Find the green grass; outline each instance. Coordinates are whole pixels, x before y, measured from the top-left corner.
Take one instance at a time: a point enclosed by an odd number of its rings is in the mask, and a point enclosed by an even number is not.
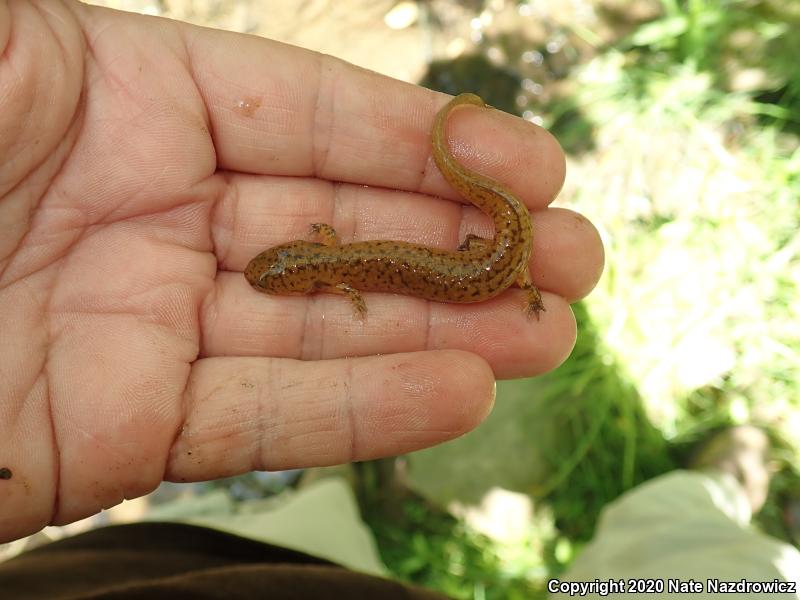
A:
[[[382,559],[397,578],[443,593],[460,600],[531,600],[547,597],[538,578],[528,577],[513,566],[490,539],[466,526],[464,522],[440,510],[435,509],[421,499],[410,497],[400,502],[399,513],[388,519],[381,504],[367,504],[365,518],[378,540]]]
[[[630,74],[617,69],[618,80],[608,80],[607,65],[592,65],[582,73],[588,89],[597,89],[597,78],[616,94],[592,98],[591,109],[602,126],[595,137],[606,151],[582,157],[574,163],[582,187],[570,189],[567,203],[585,212],[603,228],[608,254],[608,273],[590,301],[592,316],[602,325],[604,341],[632,377],[657,425],[670,439],[709,411],[691,405],[704,390],[723,390],[712,408],[725,411],[733,421],[754,420],[781,427],[798,426],[782,419],[787,409],[797,409],[798,389],[791,372],[798,363],[797,276],[798,184],[794,153],[783,156],[776,151],[778,131],[743,128],[732,146],[726,130],[753,108],[744,97],[721,96],[710,87],[710,78],[689,68],[650,78],[641,97],[626,93],[632,83]]]

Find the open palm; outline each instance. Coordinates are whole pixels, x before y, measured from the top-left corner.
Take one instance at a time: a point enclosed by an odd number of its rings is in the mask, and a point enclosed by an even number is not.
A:
[[[547,308],[540,321],[525,319],[521,291],[510,291],[487,303],[457,306],[386,294],[366,294],[369,318],[359,322],[345,298],[325,294],[309,297],[271,297],[252,291],[240,272],[252,256],[270,245],[305,237],[312,222],[330,222],[343,240],[398,239],[454,249],[468,231],[491,237],[490,221],[455,199],[431,161],[427,131],[445,96],[367,72],[326,56],[261,39],[62,2],[0,1],[0,276],[0,541],[17,538],[50,523],[66,523],[151,491],[161,480],[195,481],[259,470],[333,464],[406,452],[450,439],[476,426],[492,407],[494,378],[531,375],[554,368],[570,353],[576,329],[568,302],[588,293],[601,273],[603,257],[597,233],[586,220],[570,211],[546,208],[564,181],[563,154],[543,130],[498,112],[464,110],[453,116],[448,136],[459,159],[513,188],[535,213],[533,274]]]

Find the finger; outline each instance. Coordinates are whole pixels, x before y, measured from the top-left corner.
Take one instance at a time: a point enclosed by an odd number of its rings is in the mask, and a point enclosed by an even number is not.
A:
[[[195,481],[229,476],[254,470],[273,470],[337,464],[400,454],[430,446],[458,436],[475,427],[488,413],[494,400],[494,380],[486,364],[476,356],[464,352],[446,351],[315,362],[254,358],[218,358],[201,360],[194,364],[186,396],[186,419],[171,450],[165,478],[174,481]]]
[[[194,77],[205,102],[220,166],[230,170],[261,174],[307,176],[456,197],[440,176],[430,159],[430,130],[435,113],[448,100],[444,95],[370,72],[330,57],[260,38],[186,26],[186,35]],[[555,139],[540,127],[496,110],[465,108],[454,113],[448,126],[448,137],[455,155],[470,167],[499,180],[516,192],[529,207],[542,207],[553,199],[564,183],[564,155]]]
[[[587,296],[597,284],[603,272],[605,257],[604,248],[599,233],[592,223],[584,216],[568,209],[560,208],[550,208],[535,214],[533,252],[530,266],[534,281],[540,289],[555,292],[571,303]]]
[[[221,268],[241,272],[251,258],[266,248],[297,239],[310,239],[309,224],[322,222],[334,226],[342,243],[367,240],[390,239],[453,250],[470,233],[486,238],[494,237],[493,226],[489,218],[477,209],[448,201],[416,194],[350,185],[339,185],[302,178],[232,176],[227,196],[218,205],[214,218],[215,246],[223,257]],[[595,286],[602,272],[604,256],[600,237],[590,222],[579,214],[563,209],[550,209],[533,214],[534,239],[532,269],[534,281],[540,287],[572,301],[583,297]],[[279,198],[280,202],[270,203],[269,198]]]
[[[241,278],[230,274],[222,278],[223,297],[218,299],[221,306],[231,305],[231,311],[210,311],[212,318],[205,322],[204,356],[232,355],[286,357],[308,360],[437,349],[460,349],[478,354],[489,364],[498,380],[534,376],[554,369],[568,357],[575,343],[576,329],[574,317],[568,304],[559,296],[543,293],[545,310],[537,321],[524,314],[525,296],[514,288],[496,298],[481,303],[460,305],[425,301],[414,297],[388,294],[365,294],[368,311],[366,319],[358,319],[346,298],[330,294],[285,297],[249,294]]]
[[[545,310],[537,321],[524,314],[525,296],[520,290],[512,289],[491,300],[480,303],[460,305],[425,301],[414,297],[389,294],[364,294],[369,312],[364,320],[355,317],[353,308],[346,298],[328,293],[309,296],[270,296],[251,291],[244,278],[236,274],[227,273],[218,278],[220,284],[214,307],[205,313],[203,355],[210,356],[230,355],[284,357],[306,360],[440,349],[459,349],[478,354],[488,363],[498,379],[532,376],[552,370],[566,359],[574,346],[576,331],[574,316],[567,302],[559,296],[543,292]]]

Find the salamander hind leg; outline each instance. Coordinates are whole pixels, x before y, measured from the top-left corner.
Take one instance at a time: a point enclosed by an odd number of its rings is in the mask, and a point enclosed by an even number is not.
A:
[[[539,313],[546,310],[540,293],[532,281],[529,273],[526,268],[515,282],[526,294],[526,303],[525,312],[528,317],[535,316],[539,321]]]
[[[367,311],[366,303],[358,290],[345,283],[340,283],[336,285],[328,285],[318,281],[315,287],[315,291],[318,291],[343,295],[347,296],[351,302],[358,318],[362,320],[366,317]]]
[[[367,313],[367,309],[365,301],[358,290],[345,283],[341,283],[327,290],[328,291],[343,294],[347,296],[351,302],[358,318],[361,320],[365,320]]]
[[[486,248],[493,243],[493,240],[483,238],[474,234],[467,234],[463,242],[458,246],[458,251],[464,251],[481,250]]]
[[[334,246],[338,245],[338,238],[334,228],[328,224],[322,223],[315,223],[311,225],[311,232],[316,235],[321,243],[327,246]]]

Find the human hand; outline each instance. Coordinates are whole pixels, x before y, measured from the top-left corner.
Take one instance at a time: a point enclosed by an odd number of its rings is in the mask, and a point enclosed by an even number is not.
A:
[[[251,290],[241,272],[251,257],[271,245],[306,236],[311,222],[331,223],[343,239],[397,239],[454,249],[468,231],[491,238],[491,223],[473,208],[462,205],[432,164],[428,130],[445,96],[362,70],[332,58],[262,39],[59,1],[0,1],[0,373],[0,520],[0,541],[18,538],[49,524],[65,524],[153,490],[162,480],[199,481],[247,472],[339,463],[403,453],[449,440],[475,427],[492,407],[495,377],[519,377],[545,372],[563,362],[574,344],[575,324],[568,303],[589,293],[602,271],[603,253],[596,230],[580,215],[548,206],[564,182],[564,158],[556,142],[541,128],[495,111],[465,110],[453,115],[448,130],[453,150],[465,164],[510,186],[534,212],[533,276],[548,308],[539,321],[525,318],[520,291],[508,291],[492,301],[473,305],[438,304],[404,296],[366,294],[370,317],[358,322],[346,298],[336,296],[272,297]]]

